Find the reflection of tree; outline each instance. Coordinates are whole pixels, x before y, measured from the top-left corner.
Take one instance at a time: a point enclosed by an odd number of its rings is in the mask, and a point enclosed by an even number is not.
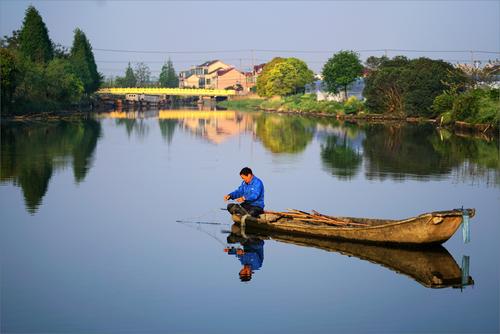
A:
[[[293,116],[287,116],[283,117],[278,115],[261,114],[257,119],[256,135],[262,142],[265,147],[274,153],[298,153],[304,150],[308,144],[312,139],[314,132],[313,121],[305,118]]]
[[[74,176],[77,183],[80,183],[85,177],[87,173],[91,166],[92,160],[92,155],[97,145],[97,142],[100,136],[101,130],[100,123],[93,121],[95,122],[88,122],[85,127],[82,135],[79,137],[78,142],[74,147],[72,152],[73,158],[73,166]]]
[[[440,130],[438,135],[432,137],[430,141],[434,149],[453,163],[460,175],[457,175],[462,179],[470,179],[485,178],[489,184],[491,181],[496,184],[500,184],[500,158],[499,143],[497,138],[490,142],[476,138],[467,138],[451,135],[447,130]]]
[[[35,213],[48,188],[49,182],[54,170],[58,167],[63,167],[72,160],[74,175],[76,182],[81,182],[85,177],[91,165],[93,153],[101,133],[101,124],[94,120],[66,121],[47,122],[42,124],[34,123],[30,124],[22,123],[14,123],[2,124],[1,131],[1,160],[0,181],[11,181],[22,188],[27,209],[31,213]]]
[[[403,179],[409,175],[423,179],[427,179],[433,176],[441,177],[448,175],[454,170],[460,170],[464,175],[464,168],[469,169],[470,174],[485,173],[490,173],[495,170],[498,177],[499,159],[498,142],[487,142],[483,140],[457,137],[445,131],[437,132],[432,125],[398,125],[394,126],[370,125],[365,127],[366,138],[363,143],[364,154],[367,161],[367,178],[383,178],[387,176],[399,179]]]
[[[173,138],[174,132],[178,122],[178,120],[172,119],[160,119],[159,121],[159,125],[162,137],[169,145],[171,143]]]
[[[126,128],[127,133],[128,137],[130,137],[133,131],[136,133],[137,137],[142,138],[146,137],[147,134],[149,130],[148,126],[145,123],[143,119],[129,118],[123,118],[119,119],[115,119],[116,125],[125,126]]]
[[[366,127],[366,138],[363,143],[364,154],[367,159],[367,176],[369,179],[390,176],[397,179],[404,179],[406,175],[411,175],[426,179],[430,176],[441,176],[449,174],[452,167],[449,160],[440,154],[434,149],[429,140],[431,136],[436,135],[434,128],[432,126],[396,125],[385,126],[381,125],[371,125]]]
[[[51,163],[45,159],[42,161],[26,166],[20,170],[15,183],[22,188],[26,206],[28,211],[32,214],[34,214],[41,203],[41,201],[48,188],[49,181],[53,172],[53,168]]]
[[[321,158],[325,167],[335,175],[342,179],[350,179],[357,174],[362,161],[362,157],[360,153],[349,146],[347,140],[347,132],[344,136],[342,141],[336,136],[330,136],[326,139],[326,143],[321,145]]]

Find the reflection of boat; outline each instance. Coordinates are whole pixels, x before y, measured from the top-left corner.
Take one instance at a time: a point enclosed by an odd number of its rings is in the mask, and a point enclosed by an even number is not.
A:
[[[391,220],[343,217],[330,217],[339,223],[333,225],[331,220],[325,222],[319,221],[307,221],[300,218],[293,218],[273,213],[266,213],[257,218],[245,215],[238,214],[238,206],[234,206],[229,209],[232,214],[232,218],[235,223],[262,229],[299,235],[304,235],[347,240],[368,243],[409,244],[413,245],[434,244],[441,244],[452,236],[462,222],[464,214],[472,218],[475,214],[475,209],[443,211],[428,213],[402,220]]]
[[[281,242],[320,249],[331,252],[336,252],[343,255],[352,256],[378,264],[394,271],[405,275],[415,280],[426,287],[433,288],[441,288],[450,287],[459,288],[469,285],[473,285],[474,281],[468,274],[468,268],[463,272],[451,255],[443,246],[439,245],[429,246],[431,247],[409,248],[385,247],[380,245],[355,243],[351,242],[317,238],[290,235],[285,233],[273,232],[265,232],[247,227],[244,233],[247,237],[251,235],[264,239],[269,238]],[[233,233],[239,230],[232,228]]]

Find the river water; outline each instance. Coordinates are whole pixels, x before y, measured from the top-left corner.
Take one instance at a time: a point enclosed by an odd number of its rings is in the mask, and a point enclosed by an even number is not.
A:
[[[427,125],[379,124],[344,124],[332,119],[233,111],[166,110],[135,112],[112,112],[79,119],[1,123],[0,239],[1,251],[1,333],[218,333],[233,331],[240,333],[447,332],[499,332],[500,191],[499,144],[497,139],[459,135]],[[266,209],[283,211],[289,208],[319,211],[330,215],[401,219],[432,211],[466,207],[478,210],[471,222],[471,243],[463,244],[461,229],[441,248],[426,250],[401,250],[265,235],[241,236],[224,207],[223,196],[240,185],[239,169],[247,165],[264,181]],[[254,267],[251,280],[240,280],[239,272],[246,257],[224,251],[225,247],[244,248]]]

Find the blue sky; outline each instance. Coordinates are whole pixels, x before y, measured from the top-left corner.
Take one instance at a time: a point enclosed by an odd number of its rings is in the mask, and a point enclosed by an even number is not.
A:
[[[245,69],[254,64],[265,62],[276,56],[295,56],[306,61],[313,70],[320,71],[323,64],[334,52],[343,49],[359,50],[362,60],[371,55],[382,55],[383,51],[362,51],[367,50],[396,49],[433,51],[450,50],[476,50],[500,52],[500,1],[273,1],[269,2],[257,1],[84,1],[0,1],[0,32],[2,36],[20,28],[26,9],[31,3],[39,10],[54,42],[71,46],[74,28],[79,27],[84,31],[91,42],[100,72],[109,75],[122,75],[128,62],[145,61],[156,75],[167,57],[171,57],[177,71],[216,58]],[[404,54],[410,57],[425,56],[463,62],[471,59],[471,52],[426,52],[388,51],[389,56]],[[500,54],[474,53],[474,59],[500,58]],[[112,52],[101,49],[140,51],[161,51],[158,53]]]

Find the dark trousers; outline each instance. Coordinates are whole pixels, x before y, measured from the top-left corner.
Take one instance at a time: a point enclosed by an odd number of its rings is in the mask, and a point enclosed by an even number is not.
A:
[[[243,215],[248,213],[249,214],[254,217],[258,218],[260,214],[263,214],[264,212],[263,208],[257,206],[253,206],[245,202],[244,201],[241,205],[237,204],[228,204],[227,208],[230,213],[234,213]]]

